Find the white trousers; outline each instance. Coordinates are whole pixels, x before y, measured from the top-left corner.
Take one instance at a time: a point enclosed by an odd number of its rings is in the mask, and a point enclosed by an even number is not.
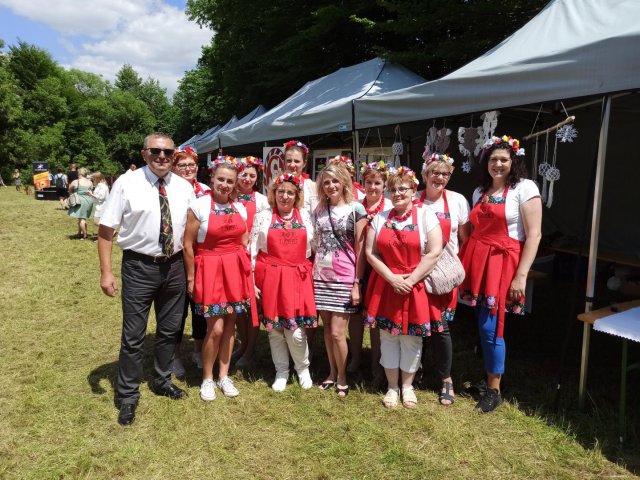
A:
[[[270,330],[268,334],[272,358],[277,373],[289,373],[289,354],[291,354],[296,371],[299,372],[309,367],[309,351],[306,334],[304,328],[298,328],[294,330],[283,329],[283,331],[274,330]]]
[[[393,335],[383,329],[380,329],[380,343],[381,357],[380,364],[386,369],[395,369],[399,368],[403,371],[409,373],[413,373],[418,370],[422,353],[422,337],[418,336],[404,335]]]

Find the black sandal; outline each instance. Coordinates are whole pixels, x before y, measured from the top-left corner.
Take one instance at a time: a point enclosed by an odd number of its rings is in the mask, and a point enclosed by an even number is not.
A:
[[[445,392],[440,391],[439,396],[439,403],[444,406],[452,406],[455,402],[455,397],[452,395],[453,391],[453,386],[452,382],[444,381],[441,388],[445,388]],[[447,404],[442,402],[445,400],[451,402]]]
[[[339,398],[345,398],[348,396],[349,392],[349,387],[348,385],[344,387],[343,387],[336,385],[336,391]]]
[[[324,381],[317,387],[321,390],[324,391],[328,390],[333,387],[336,383],[337,382],[331,381]]]

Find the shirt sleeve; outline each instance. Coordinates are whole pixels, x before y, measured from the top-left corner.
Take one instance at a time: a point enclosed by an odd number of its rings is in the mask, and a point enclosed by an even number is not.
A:
[[[439,225],[439,221],[437,217],[433,212],[426,208],[421,208],[422,212],[424,229],[425,235],[434,228]]]
[[[124,179],[119,178],[113,185],[112,191],[104,205],[104,209],[100,218],[100,224],[110,228],[116,229],[120,226],[124,213],[126,200],[124,196],[123,187]]]
[[[270,210],[270,205],[269,205],[267,197],[257,192],[256,195],[256,214],[266,210]]]
[[[266,236],[268,233],[269,223],[271,216],[271,212],[264,210],[254,217],[254,221],[252,229],[250,233],[250,246],[252,265],[255,269],[255,263],[258,253],[262,250],[266,252]]]
[[[473,193],[472,196],[472,205],[476,205],[480,199],[481,197],[481,193],[480,188],[476,188]]]
[[[354,203],[353,201],[353,207],[355,216],[355,220],[356,224],[360,219],[366,217],[366,211],[363,205],[359,202],[355,201]]]
[[[470,206],[466,198],[462,195],[458,194],[457,196],[456,194],[457,204],[458,220],[458,224],[463,225],[469,221]]]
[[[234,207],[236,208],[244,221],[246,222],[248,217],[247,211],[244,205],[240,202],[233,202]]]
[[[526,202],[532,198],[539,197],[540,193],[537,185],[533,181],[528,179],[524,179],[519,183],[518,187],[518,205],[521,205]]]
[[[314,225],[311,219],[311,215],[309,213],[307,209],[301,209],[300,212],[301,218],[307,232],[307,237],[306,256],[308,259],[311,255],[314,248],[314,242],[313,244],[314,234]]]

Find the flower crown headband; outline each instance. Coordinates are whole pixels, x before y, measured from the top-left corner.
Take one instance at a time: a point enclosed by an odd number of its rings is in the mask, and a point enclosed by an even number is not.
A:
[[[309,148],[303,143],[297,140],[292,140],[284,144],[284,147],[285,151],[290,148],[295,147],[301,148],[304,151],[305,155],[309,155]]]
[[[433,153],[425,158],[425,162],[423,164],[422,169],[422,173],[426,172],[427,169],[430,164],[437,161],[445,163],[452,168],[454,161],[453,157],[445,154],[441,154]]]
[[[181,147],[180,146],[175,149],[175,153],[185,153],[191,156],[196,160],[198,160],[198,156],[195,150],[191,146]]]
[[[220,155],[212,162],[211,169],[215,169],[220,166],[229,166],[238,169],[238,161],[235,157],[227,155],[224,156]]]
[[[489,139],[484,143],[483,148],[485,150],[489,148],[495,144],[508,143],[512,149],[516,156],[524,156],[525,152],[524,148],[521,148],[519,140],[505,135],[501,137],[494,136]]]
[[[413,182],[415,186],[419,186],[419,182],[414,171],[407,167],[401,166],[397,168],[390,167],[388,171],[390,176],[391,175],[408,176]]]
[[[363,176],[366,172],[375,170],[387,177],[389,176],[389,167],[383,160],[375,162],[369,163],[362,162],[361,166],[360,171]]]
[[[336,156],[332,158],[329,160],[329,164],[335,165],[334,164],[338,165],[343,164],[351,173],[355,172],[355,169],[354,164],[351,158],[345,156],[337,155]]]
[[[238,166],[240,172],[249,167],[253,167],[259,170],[264,170],[264,165],[262,159],[252,156],[248,156],[238,159],[237,158]]]
[[[289,182],[293,184],[300,190],[302,188],[303,182],[302,178],[298,176],[294,175],[290,173],[283,173],[275,179],[275,184],[280,185],[285,182]]]

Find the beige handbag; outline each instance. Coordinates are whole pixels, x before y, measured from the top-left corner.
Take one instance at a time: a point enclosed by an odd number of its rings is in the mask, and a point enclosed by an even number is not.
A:
[[[440,295],[449,293],[463,282],[465,277],[465,272],[461,262],[449,242],[443,249],[442,255],[429,275],[426,276],[424,281],[427,292],[433,294]]]

